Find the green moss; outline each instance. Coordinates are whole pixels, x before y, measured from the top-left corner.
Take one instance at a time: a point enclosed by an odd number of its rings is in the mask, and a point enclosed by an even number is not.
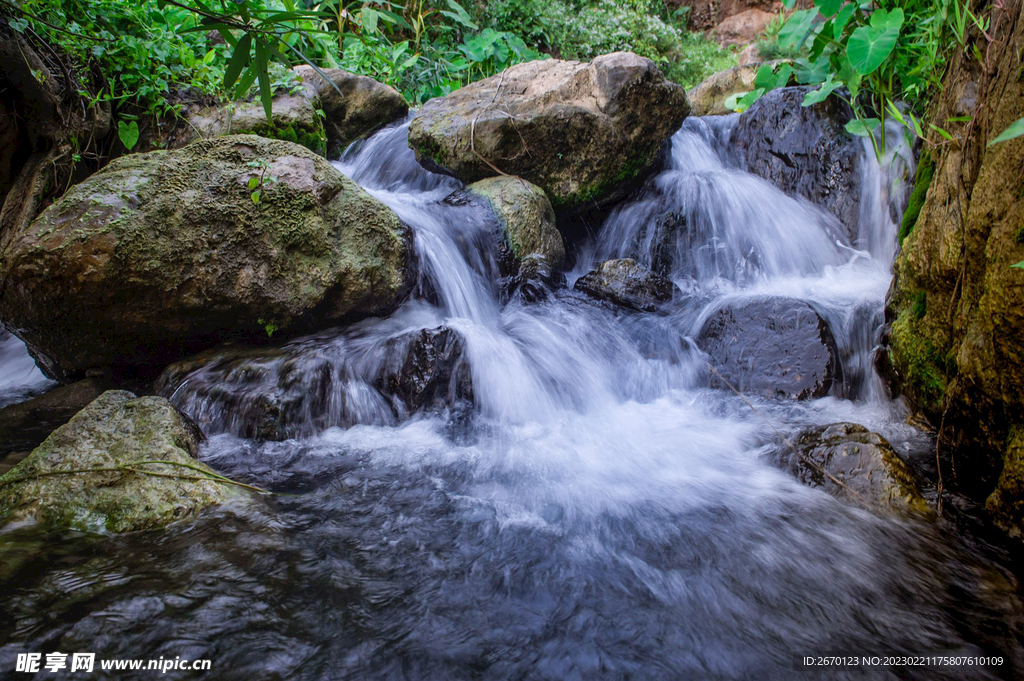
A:
[[[944,399],[952,358],[948,357],[924,331],[924,315],[919,317],[916,302],[914,306],[903,310],[893,324],[891,332],[892,338],[891,344],[893,361],[899,371],[905,392],[910,392],[927,411],[933,413],[939,412]]]
[[[917,221],[927,195],[928,189],[934,176],[935,166],[932,156],[929,152],[924,151],[921,156],[916,175],[915,185],[903,217],[898,235],[898,243],[902,246],[904,239],[909,235]]]
[[[1003,457],[1003,467],[996,488],[987,499],[986,507],[996,523],[1013,536],[1020,537],[1024,528],[1024,428],[1020,425],[1012,425],[1009,430]]]
[[[927,296],[925,292],[921,290],[916,297],[912,308],[915,318],[919,320],[923,319],[927,311]]]
[[[272,139],[290,142],[298,144],[321,156],[325,156],[327,140],[322,124],[316,128],[311,130],[305,127],[292,124],[276,125],[254,126],[253,130],[239,131],[233,134],[255,134]]]

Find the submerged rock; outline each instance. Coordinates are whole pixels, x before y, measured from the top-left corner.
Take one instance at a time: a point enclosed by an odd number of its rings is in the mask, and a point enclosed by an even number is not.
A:
[[[677,130],[690,109],[683,88],[666,80],[653,62],[626,51],[599,56],[589,63],[555,60],[533,61],[512,66],[503,73],[467,86],[445,97],[429,100],[419,111],[409,126],[409,142],[420,162],[429,169],[445,171],[468,183],[504,173],[519,176],[541,187],[557,210],[570,210],[620,197],[631,182],[653,166],[665,141]]]
[[[30,456],[0,478],[0,523],[33,519],[55,528],[71,528],[87,531],[122,532],[158,528],[240,495],[236,488],[207,479],[188,479],[215,473],[193,458],[203,435],[164,398],[138,397],[126,391],[107,391],[53,433]],[[123,470],[107,470],[60,474],[55,472],[114,468],[133,465],[160,476]],[[147,461],[166,461],[172,464],[143,464]]]
[[[171,361],[233,338],[266,339],[268,331],[289,334],[328,327],[353,318],[389,311],[409,289],[411,252],[410,232],[392,212],[323,159],[296,145],[249,135],[223,137],[175,150],[125,156],[71,189],[23,232],[5,234],[0,255],[0,317],[27,345],[45,373],[66,382],[93,368],[112,368],[115,375],[152,376]]]
[[[931,510],[921,494],[919,479],[881,435],[869,431],[862,426],[850,423],[838,423],[808,430],[801,434],[794,444],[800,454],[787,450],[783,457],[785,466],[804,483],[817,487],[842,500],[863,504],[878,510],[908,512],[931,516]]]
[[[156,389],[191,417],[208,433],[227,432],[258,440],[280,440],[313,435],[333,426],[348,427],[359,424],[391,425],[417,412],[469,411],[473,403],[472,383],[461,335],[447,327],[410,331],[373,344],[331,336],[304,340],[279,348],[216,348],[169,366],[156,382]]]
[[[860,185],[859,168],[862,146],[860,140],[846,132],[845,125],[852,119],[852,112],[846,103],[833,96],[808,108],[801,106],[808,87],[788,87],[769,91],[741,116],[731,136],[731,142],[738,152],[748,171],[771,182],[788,194],[805,198],[830,212],[846,229],[848,239],[854,242],[858,230]]]
[[[594,298],[645,312],[654,312],[663,304],[672,300],[675,289],[674,283],[665,278],[652,272],[631,259],[619,259],[602,262],[595,269],[577,280],[573,288]]]
[[[737,390],[794,399],[818,398],[827,395],[840,374],[839,352],[833,335],[825,321],[805,302],[782,298],[767,298],[742,301],[721,308],[707,319],[696,338],[697,346],[710,356],[714,370],[711,374],[711,386],[726,389],[726,382]]]
[[[341,69],[321,69],[322,73],[329,79],[329,83],[309,65],[295,67],[295,72],[308,84],[314,86],[323,112],[328,156],[334,158],[353,142],[368,137],[381,128],[406,117],[409,110],[408,104],[397,90],[371,78],[350,73]]]

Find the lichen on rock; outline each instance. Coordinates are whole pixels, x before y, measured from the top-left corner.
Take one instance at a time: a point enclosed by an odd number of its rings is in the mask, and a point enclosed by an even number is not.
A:
[[[70,528],[84,531],[123,532],[158,528],[244,494],[237,487],[213,480],[214,472],[193,458],[203,435],[164,398],[140,397],[125,391],[107,391],[58,429],[16,467],[0,477],[0,524],[31,519],[54,528]],[[125,470],[129,466],[148,473]],[[170,463],[144,464],[149,461],[162,461]]]

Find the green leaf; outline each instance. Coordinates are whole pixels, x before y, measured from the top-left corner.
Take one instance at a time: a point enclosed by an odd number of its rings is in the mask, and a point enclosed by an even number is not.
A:
[[[847,44],[847,52],[850,62],[857,71],[864,75],[872,74],[887,59],[894,49],[904,18],[902,10],[897,8],[891,12],[879,9],[872,14],[870,26],[861,26],[852,33]]]
[[[937,132],[941,136],[946,140],[951,141],[955,138],[947,131],[940,127],[933,124],[929,124],[929,127]]]
[[[1024,269],[1024,261],[1022,261],[1009,266],[1012,268]]]
[[[850,134],[861,137],[869,137],[874,131],[879,129],[881,122],[876,118],[866,118],[862,119],[856,119],[852,120],[846,124],[845,128]]]
[[[250,65],[238,82],[234,92],[234,98],[239,99],[245,98],[257,77],[255,65]]]
[[[745,93],[736,93],[727,98],[724,104],[726,108],[730,109],[736,112],[741,113],[750,108],[766,91],[764,88],[758,88],[753,91]]]
[[[838,12],[834,20],[833,29],[833,35],[837,41],[839,40],[846,26],[856,9],[855,3],[849,3],[851,4],[844,5]]]
[[[118,122],[118,135],[120,140],[127,150],[131,150],[137,144],[140,134],[137,121],[133,121],[129,124],[122,120]]]
[[[814,84],[824,82],[831,70],[831,65],[827,54],[817,60],[812,62],[805,58],[800,58],[794,61],[795,68],[794,71],[798,84]]]
[[[360,23],[365,32],[374,33],[377,29],[378,19],[378,13],[374,10],[370,8],[364,8],[360,15]]]
[[[837,13],[837,12],[843,4],[844,0],[815,0],[815,5],[823,17],[831,17]]]
[[[243,69],[250,63],[251,52],[252,34],[246,34],[238,41],[224,74],[224,87],[227,91],[234,85]]]
[[[809,34],[817,12],[814,8],[809,10],[799,10],[793,13],[779,32],[778,37],[778,41],[780,46],[787,49],[800,47],[806,39]]]
[[[824,101],[830,94],[843,85],[842,81],[834,81],[834,74],[829,74],[826,80],[818,89],[807,92],[803,101],[802,106],[807,107]]]
[[[247,185],[249,190],[254,190],[259,184],[259,179],[255,177],[251,177],[248,181]]]
[[[251,199],[254,204],[259,204],[262,194],[261,190],[258,190],[251,193]]]
[[[268,71],[269,54],[270,49],[266,42],[261,39],[256,39],[256,57],[256,73],[259,84],[260,95],[268,122],[272,122],[272,106],[273,94]]]
[[[1004,142],[1024,135],[1024,116],[1016,121],[994,139],[987,144],[990,147],[998,143]]]
[[[774,72],[772,64],[762,64],[757,71],[754,82],[755,88],[764,88],[766,91],[783,87],[787,85],[792,72],[792,67],[788,64],[783,64],[779,69],[778,73]]]

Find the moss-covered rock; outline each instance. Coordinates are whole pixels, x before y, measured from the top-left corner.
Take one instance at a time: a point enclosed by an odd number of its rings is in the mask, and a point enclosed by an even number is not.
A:
[[[688,91],[687,95],[691,106],[691,115],[699,116],[732,114],[733,112],[724,106],[726,101],[731,95],[748,92],[754,90],[754,82],[760,63],[754,63],[730,68],[711,75],[695,87]]]
[[[1000,46],[987,73],[970,56],[955,55],[931,115],[962,142],[929,150],[935,169],[929,174],[929,159],[921,160],[915,199],[923,198],[917,217],[908,214],[887,307],[889,354],[894,388],[936,426],[942,425],[945,483],[978,500],[988,499],[987,506],[1003,526],[1021,528],[1024,491],[1021,481],[1021,437],[1024,415],[1024,271],[1011,267],[1024,259],[1024,173],[1024,137],[989,146],[988,142],[1024,114],[1024,81],[1021,77],[1020,56],[1024,51],[1024,21],[1002,23],[995,39]],[[970,124],[949,120],[965,116],[974,118]]]
[[[920,493],[918,478],[883,437],[857,424],[839,423],[811,429],[802,433],[795,444],[798,452],[788,451],[783,455],[784,465],[803,482],[822,489],[839,499],[864,505],[876,510],[902,512],[929,516],[933,513]]]
[[[557,211],[571,210],[620,197],[630,183],[654,165],[664,142],[676,131],[690,110],[683,88],[664,79],[654,63],[629,52],[602,55],[589,63],[555,60],[536,61],[515,65],[499,75],[471,84],[445,97],[426,102],[410,124],[409,140],[418,160],[428,168],[448,172],[468,183],[503,173],[519,176],[543,188]]]
[[[495,214],[515,258],[520,261],[533,254],[543,256],[554,269],[562,267],[565,257],[565,249],[563,239],[555,224],[555,214],[550,202],[541,188],[518,177],[500,176],[478,181],[466,187],[466,192],[483,200]]]
[[[0,524],[32,518],[54,528],[70,528],[87,531],[120,532],[158,528],[240,495],[238,488],[208,478],[215,473],[193,458],[202,435],[162,397],[137,397],[126,391],[107,391],[53,433],[20,464],[0,478]],[[142,463],[147,461],[165,461],[188,466]],[[133,466],[157,475],[123,470]]]
[[[320,157],[296,145],[254,136],[228,136],[195,143],[183,149],[125,156],[71,189],[23,232],[6,233],[0,248],[0,317],[24,341],[47,374],[65,381],[83,375],[90,367],[111,368],[115,375],[155,376],[167,363],[229,339],[265,340],[269,328],[280,335],[309,331],[392,309],[410,282],[411,234],[395,214]]]

